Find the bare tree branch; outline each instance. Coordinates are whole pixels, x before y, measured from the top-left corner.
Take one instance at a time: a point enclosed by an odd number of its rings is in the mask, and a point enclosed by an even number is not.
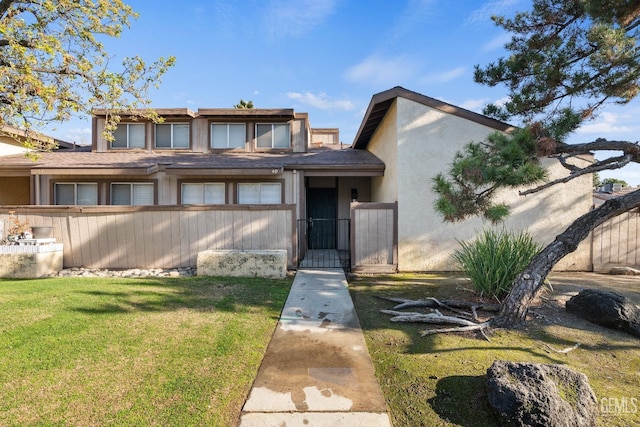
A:
[[[584,168],[579,168],[567,176],[565,177],[550,181],[540,186],[534,188],[519,192],[520,195],[526,195],[535,193],[558,184],[568,182],[578,177],[586,174],[598,172],[604,170],[612,170],[624,167],[632,161],[632,155],[622,156],[608,159],[602,162],[596,163]]]
[[[15,0],[0,0],[0,17],[3,17],[7,12],[7,11],[12,4],[13,2],[14,4]]]

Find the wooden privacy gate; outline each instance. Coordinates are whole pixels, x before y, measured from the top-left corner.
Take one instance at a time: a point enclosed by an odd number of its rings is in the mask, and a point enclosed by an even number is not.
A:
[[[396,272],[398,266],[397,235],[397,203],[352,203],[350,208],[351,224],[351,264],[353,272]]]

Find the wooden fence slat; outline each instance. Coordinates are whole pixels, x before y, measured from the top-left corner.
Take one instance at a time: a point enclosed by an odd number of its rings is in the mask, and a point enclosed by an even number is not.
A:
[[[377,270],[386,271],[395,270],[396,231],[396,213],[397,205],[393,203],[358,203],[352,204],[351,213],[352,241],[352,267],[356,270]]]
[[[20,219],[27,218],[32,225],[52,225],[53,237],[64,245],[63,261],[64,267],[115,268],[127,268],[180,267],[195,266],[198,251],[209,249],[285,249],[290,263],[294,258],[295,245],[292,226],[294,206],[284,204],[282,208],[247,206],[202,207],[195,209],[158,208],[102,209],[94,207],[85,211],[81,208],[70,209],[49,207],[45,210],[38,207],[20,207]],[[7,220],[8,213],[0,213],[0,220]]]

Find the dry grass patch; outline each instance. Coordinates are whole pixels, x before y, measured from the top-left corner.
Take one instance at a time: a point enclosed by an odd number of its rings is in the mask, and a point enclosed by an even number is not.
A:
[[[599,287],[619,292],[640,304],[640,278],[602,276],[593,274],[557,274],[550,277],[553,288],[537,306],[525,330],[492,330],[489,343],[476,333],[442,334],[420,338],[420,330],[436,327],[431,325],[393,323],[379,310],[392,308],[392,303],[380,299],[376,296],[418,299],[428,297],[442,299],[473,300],[477,298],[471,291],[468,279],[455,275],[399,275],[383,277],[359,276],[350,279],[350,288],[378,378],[388,403],[394,426],[493,426],[498,424],[488,404],[485,391],[486,371],[496,359],[527,362],[564,364],[587,375],[601,405],[600,425],[612,426],[640,425],[640,339],[627,334],[603,328],[577,318],[564,310],[564,301],[583,287]],[[578,342],[582,343],[580,347],[565,354],[552,351],[571,347]],[[623,398],[628,400],[625,408]]]

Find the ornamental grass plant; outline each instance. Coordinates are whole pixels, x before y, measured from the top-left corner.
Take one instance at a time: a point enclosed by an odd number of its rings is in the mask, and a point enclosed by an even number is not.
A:
[[[497,230],[485,229],[475,241],[469,242],[459,241],[460,248],[455,251],[453,256],[463,271],[470,279],[475,289],[484,297],[494,298],[500,300],[507,295],[516,276],[520,272],[528,265],[533,257],[542,250],[542,246],[537,243],[527,231],[515,232],[504,230]]]

